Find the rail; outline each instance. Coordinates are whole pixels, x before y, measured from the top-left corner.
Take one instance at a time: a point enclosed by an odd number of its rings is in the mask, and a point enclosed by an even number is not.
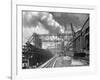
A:
[[[53,63],[57,57],[57,55],[56,55],[50,59],[45,63],[38,67],[39,68],[44,68],[53,67]],[[51,64],[52,64],[52,65],[51,66]]]

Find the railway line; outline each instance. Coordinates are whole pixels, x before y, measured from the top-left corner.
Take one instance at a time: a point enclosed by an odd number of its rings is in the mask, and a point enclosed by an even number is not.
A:
[[[58,57],[58,55],[56,55],[53,57],[45,63],[42,65],[38,67],[40,68],[50,68],[54,67],[56,61]]]
[[[82,62],[84,61],[77,60],[70,58],[70,60],[68,56],[63,57],[65,56],[58,57],[60,56],[57,55],[55,56],[42,65],[38,68],[52,68],[59,67],[63,67],[76,66],[86,66],[87,65],[86,61]],[[67,59],[64,59],[65,58]]]

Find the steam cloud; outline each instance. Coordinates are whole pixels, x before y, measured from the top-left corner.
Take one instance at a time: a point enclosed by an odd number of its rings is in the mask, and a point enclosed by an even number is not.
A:
[[[42,25],[42,27],[43,27],[51,33],[55,34],[56,33],[61,33],[65,30],[63,30],[63,26],[62,26],[56,21],[55,20],[53,17],[54,16],[50,13],[44,12],[23,12],[23,26],[26,27],[30,27],[28,28],[35,27]]]

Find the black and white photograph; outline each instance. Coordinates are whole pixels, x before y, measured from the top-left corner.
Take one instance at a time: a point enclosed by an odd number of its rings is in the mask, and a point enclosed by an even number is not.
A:
[[[40,68],[51,68],[76,67],[89,66],[90,64],[90,25],[90,15],[87,13],[61,12],[57,12],[41,11],[27,10],[23,10],[22,13],[22,69],[35,69]]]

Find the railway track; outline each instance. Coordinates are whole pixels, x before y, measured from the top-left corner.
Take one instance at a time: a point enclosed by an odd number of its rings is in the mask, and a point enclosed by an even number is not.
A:
[[[54,67],[56,60],[58,56],[57,55],[55,56],[42,65],[38,68],[50,68]]]

